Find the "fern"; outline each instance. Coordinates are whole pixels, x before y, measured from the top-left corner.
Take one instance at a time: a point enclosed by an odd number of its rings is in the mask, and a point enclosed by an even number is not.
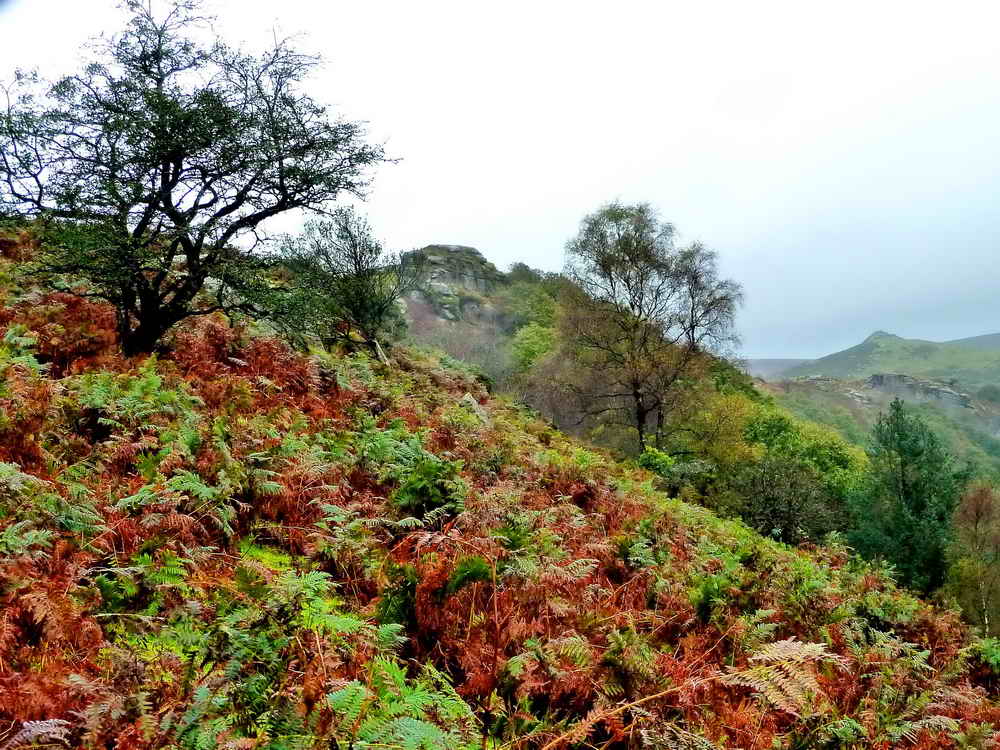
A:
[[[765,622],[775,614],[775,610],[758,610],[748,615],[741,615],[737,621],[735,644],[736,650],[743,651],[754,651],[759,649],[771,638],[778,627],[777,623]]]
[[[446,750],[464,748],[478,735],[476,720],[470,708],[457,694],[446,679],[430,665],[425,666],[416,679],[408,679],[404,670],[398,663],[384,658],[375,658],[369,666],[369,680],[367,686],[355,681],[327,696],[326,701],[334,716],[333,739],[338,743],[357,748],[407,748],[411,750]]]
[[[346,727],[355,727],[358,723],[366,703],[374,696],[361,682],[355,681],[346,686],[326,696],[327,705],[333,711],[339,725]]]
[[[919,719],[902,722],[890,728],[886,735],[895,743],[904,740],[914,744],[918,740],[918,736],[923,730],[953,733],[958,732],[959,726],[954,719],[944,716],[934,715]]]
[[[0,558],[14,558],[24,556],[37,559],[48,556],[43,548],[50,548],[55,534],[50,530],[32,528],[31,521],[19,521],[4,528],[0,533]]]
[[[705,738],[684,730],[674,725],[668,725],[654,729],[645,729],[640,731],[641,747],[650,750],[720,750],[717,746]]]
[[[32,745],[37,745],[41,740],[47,743],[58,742],[68,745],[68,736],[70,728],[69,722],[58,719],[25,721],[20,730],[9,739],[1,746],[0,750],[14,750]]]
[[[493,577],[493,569],[487,561],[478,556],[470,556],[461,559],[457,562],[454,569],[449,577],[445,590],[445,594],[452,595],[471,583],[490,581]]]
[[[732,671],[722,679],[725,684],[742,686],[749,688],[769,704],[794,716],[809,715],[813,713],[816,699],[825,697],[816,679],[815,668],[824,663],[846,669],[848,665],[844,658],[828,652],[824,645],[816,643],[805,643],[790,638],[767,645],[750,657],[750,661],[758,665],[741,671]]]

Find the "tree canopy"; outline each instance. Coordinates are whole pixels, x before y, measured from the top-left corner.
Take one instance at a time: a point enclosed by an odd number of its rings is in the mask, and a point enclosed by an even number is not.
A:
[[[650,432],[659,447],[672,406],[672,400],[706,351],[734,343],[733,319],[743,295],[738,283],[719,278],[715,253],[698,244],[678,248],[675,227],[661,220],[649,204],[625,205],[614,201],[583,219],[578,234],[567,243],[566,276],[575,283],[563,286],[560,361],[566,365],[561,382],[576,398],[585,417],[613,422],[634,430],[641,451]]]
[[[280,325],[294,335],[311,334],[328,347],[338,342],[350,344],[357,335],[362,342],[378,352],[381,337],[406,324],[398,305],[400,297],[420,283],[424,272],[424,256],[419,253],[402,254],[386,252],[367,220],[348,208],[340,208],[328,219],[307,224],[302,234],[285,242],[282,260],[292,274],[293,286],[283,313],[276,316]]]
[[[947,565],[946,555],[952,532],[952,517],[962,492],[971,477],[971,470],[958,464],[920,417],[906,409],[902,401],[895,399],[885,413],[880,414],[874,427],[868,452],[870,465],[867,481],[855,500],[856,527],[851,540],[861,553],[867,556],[884,558],[896,566],[902,581],[907,585],[925,592],[933,591],[944,582]]]
[[[22,73],[6,92],[6,107],[0,115],[0,212],[41,219],[50,251],[39,266],[43,272],[69,276],[69,289],[112,302],[117,311],[119,336],[126,354],[150,351],[172,326],[188,316],[235,308],[251,309],[252,289],[260,283],[259,269],[265,262],[263,224],[274,216],[292,211],[321,211],[342,194],[362,195],[369,182],[369,169],[385,160],[383,147],[366,143],[364,124],[332,117],[328,109],[300,90],[300,84],[320,62],[280,40],[259,56],[220,43],[202,44],[197,34],[209,21],[199,14],[197,0],[175,0],[166,16],[156,17],[144,3],[129,0],[126,30],[91,46],[91,60],[79,71],[52,83]],[[72,283],[86,281],[85,292]]]

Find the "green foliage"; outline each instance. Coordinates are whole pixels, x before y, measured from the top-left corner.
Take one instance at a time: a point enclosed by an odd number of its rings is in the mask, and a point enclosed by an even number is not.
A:
[[[374,348],[376,342],[387,337],[398,338],[407,325],[399,306],[400,297],[414,288],[422,279],[423,269],[419,255],[403,257],[386,253],[366,220],[355,215],[351,208],[339,208],[327,220],[307,223],[301,237],[286,239],[282,261],[291,275],[291,290],[275,311],[274,320],[283,331],[297,341],[310,334],[328,348],[336,344],[366,343]]]
[[[975,654],[982,663],[989,668],[994,675],[1000,676],[1000,639],[996,638],[984,638],[977,641],[973,648]]]
[[[556,332],[554,328],[544,326],[536,322],[532,322],[518,329],[511,342],[515,366],[518,371],[526,373],[540,359],[555,348],[556,338]]]
[[[911,375],[942,379],[954,378],[969,387],[976,387],[995,382],[1000,353],[996,348],[979,349],[956,342],[939,343],[914,339],[907,339],[880,331],[873,334],[862,343],[850,348],[798,366],[784,372],[783,377],[821,375],[845,379],[862,379],[878,373],[906,373]]]
[[[615,629],[608,634],[608,646],[603,655],[602,664],[610,668],[611,674],[602,687],[610,697],[631,696],[640,685],[648,686],[651,682],[654,686],[661,680],[655,668],[656,651],[650,644],[648,639],[632,629],[619,630]]]
[[[488,562],[479,556],[470,556],[462,558],[458,561],[449,577],[445,591],[449,595],[453,595],[466,586],[474,583],[491,581],[493,577],[493,570]]]
[[[776,402],[802,419],[831,427],[853,444],[864,445],[868,442],[868,436],[877,419],[880,409],[884,409],[877,396],[872,404],[859,404],[850,394],[857,387],[846,381],[830,388],[805,381],[789,381],[775,395]],[[975,463],[979,477],[1000,477],[1000,442],[991,433],[989,418],[972,409],[956,409],[930,401],[922,403],[908,403],[908,408],[919,415],[936,434],[948,451],[960,458]]]
[[[288,570],[275,577],[270,584],[261,586],[250,607],[236,602],[224,603],[214,623],[201,623],[183,614],[172,619],[157,635],[140,635],[132,641],[140,653],[171,652],[186,661],[191,698],[185,710],[170,710],[160,722],[160,731],[183,748],[217,748],[221,731],[257,740],[270,748],[300,747],[315,741],[316,713],[302,714],[293,696],[281,689],[291,663],[296,657],[295,645],[303,638],[326,637],[350,654],[359,638],[380,655],[373,661],[381,676],[373,677],[371,693],[361,702],[373,721],[363,724],[365,730],[379,728],[387,739],[408,740],[410,723],[391,721],[401,715],[421,719],[432,729],[451,720],[460,721],[468,712],[447,685],[439,685],[436,676],[423,681],[410,681],[387,653],[399,643],[394,627],[377,628],[363,619],[337,611],[333,603],[330,577],[318,570],[304,573]],[[338,722],[328,735],[339,740],[369,738],[368,734],[352,736],[343,733],[358,727]],[[430,694],[425,698],[442,714],[406,714],[423,707],[416,694],[423,690]],[[337,695],[331,703],[347,709],[351,702],[346,695]],[[216,687],[209,691],[206,685],[194,686],[212,674]],[[412,700],[399,705],[392,698],[408,695]]]
[[[638,465],[662,477],[667,477],[671,475],[673,467],[677,464],[677,460],[668,454],[648,445],[643,452],[635,461]]]
[[[903,582],[926,592],[934,590],[944,582],[946,570],[946,552],[951,536],[952,516],[961,493],[970,478],[969,468],[960,468],[920,417],[910,413],[898,399],[893,401],[888,412],[881,415],[873,430],[869,451],[870,469],[865,483],[852,500],[855,523],[850,539],[859,551],[866,556],[884,558],[895,565]]]
[[[104,299],[116,308],[119,341],[128,355],[152,351],[166,331],[185,318],[221,310],[257,313],[269,286],[262,272],[271,264],[254,240],[260,224],[287,211],[313,211],[331,203],[343,192],[358,194],[366,182],[368,169],[384,160],[383,148],[365,144],[363,126],[332,116],[298,87],[317,61],[279,40],[261,57],[222,43],[201,43],[207,20],[199,16],[196,2],[175,2],[162,14],[135,0],[125,4],[129,16],[122,32],[96,40],[82,69],[51,84],[34,75],[17,75],[8,97],[10,105],[0,124],[0,150],[19,156],[0,161],[0,212],[23,217],[44,217],[45,249],[37,265],[40,273],[65,280],[66,291]]]
[[[426,516],[430,512],[440,509],[449,513],[459,513],[463,508],[468,487],[460,475],[462,461],[448,461],[429,454],[417,461],[391,497],[393,505],[401,511],[420,518]]]
[[[997,647],[990,640],[968,647],[958,620],[896,588],[883,566],[856,559],[837,536],[793,549],[776,540],[815,539],[800,505],[851,485],[868,464],[858,450],[748,394],[733,373],[705,362],[682,388],[698,397],[673,404],[671,427],[686,433],[625,463],[566,438],[525,409],[495,399],[484,420],[463,396],[483,397],[462,365],[400,351],[397,367],[376,365],[372,356],[323,353],[267,362],[277,343],[243,338],[232,344],[212,320],[195,362],[183,351],[143,365],[113,357],[115,374],[86,361],[58,381],[25,365],[9,374],[58,394],[49,405],[42,398],[32,430],[43,436],[44,449],[23,459],[0,440],[0,555],[5,581],[0,597],[0,697],[47,696],[40,710],[69,717],[72,742],[83,747],[140,746],[186,749],[449,748],[648,745],[670,747],[896,747],[911,743],[980,746],[993,707],[967,683],[993,684]],[[773,538],[663,493],[674,488],[710,503],[723,489],[738,500],[741,515]],[[277,370],[290,363],[303,377],[296,383]],[[773,643],[794,633],[801,646]]]
[[[0,533],[0,559],[11,559],[24,556],[35,558],[45,556],[44,548],[50,548],[55,534],[49,530],[32,528],[31,521],[19,521],[5,527]]]
[[[760,460],[739,467],[726,484],[739,498],[734,509],[747,524],[762,534],[787,543],[797,543],[809,540],[817,541],[833,530],[844,528],[843,507],[836,496],[826,491],[817,472],[807,463],[777,455],[768,455]]]
[[[416,570],[412,565],[391,565],[388,570],[389,583],[383,589],[376,609],[376,619],[383,624],[398,624],[411,629],[415,622],[415,597],[416,587],[419,581]]]
[[[556,312],[556,300],[543,285],[540,278],[536,280],[516,280],[497,295],[497,304],[510,319],[513,329],[519,329],[531,325],[547,329],[554,325]]]
[[[157,417],[173,418],[178,417],[190,419],[201,402],[182,383],[173,388],[166,387],[163,377],[157,373],[157,362],[155,357],[148,357],[135,374],[118,375],[110,372],[89,373],[69,379],[67,385],[69,397],[64,402],[67,409],[83,407],[83,411],[76,419],[85,420],[88,414],[95,415],[96,423],[106,429],[132,429],[152,426],[150,421]]]
[[[724,395],[738,394],[753,402],[760,403],[770,403],[771,399],[756,388],[752,377],[742,371],[728,360],[721,357],[713,360],[710,367],[709,376],[716,390]]]
[[[13,521],[0,534],[0,549],[12,557],[23,555],[42,557],[56,535],[54,530],[76,534],[84,543],[107,530],[88,490],[82,484],[68,483],[67,498],[52,491],[53,485],[23,472],[14,464],[0,463],[0,523],[7,519]]]
[[[35,375],[41,375],[47,367],[39,363],[35,357],[34,351],[37,340],[23,324],[15,324],[8,327],[4,333],[0,345],[0,371],[5,377],[12,367],[20,367]],[[0,383],[0,395],[6,395],[7,383]]]
[[[122,498],[114,505],[117,510],[131,513],[140,512],[147,506],[167,501],[175,501],[180,509],[193,513],[212,521],[214,525],[228,537],[235,533],[231,523],[235,517],[235,509],[231,501],[240,488],[229,481],[225,472],[219,472],[220,483],[216,485],[209,485],[197,474],[188,470],[179,470],[176,474],[165,481],[144,485],[134,494]]]
[[[378,428],[373,418],[365,416],[354,442],[359,460],[362,466],[375,470],[382,480],[393,480],[398,481],[405,477],[417,462],[429,455],[424,449],[421,436],[410,432],[401,420],[394,421],[385,429]]]
[[[326,703],[333,713],[332,741],[339,747],[349,747],[358,749],[397,748],[408,750],[468,750],[479,737],[476,719],[470,708],[457,694],[442,674],[429,664],[424,666],[416,678],[411,680],[397,663],[386,659],[376,659],[371,662],[367,684],[355,681],[326,696]]]
[[[711,557],[714,551],[716,561],[709,570],[691,576],[691,586],[688,591],[688,597],[702,623],[708,623],[716,612],[726,607],[730,600],[732,590],[737,589],[744,570],[739,555],[729,550],[715,549],[711,544],[701,553]]]

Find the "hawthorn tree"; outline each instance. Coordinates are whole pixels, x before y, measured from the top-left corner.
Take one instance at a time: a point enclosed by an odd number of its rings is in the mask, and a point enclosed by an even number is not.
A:
[[[385,160],[382,147],[366,143],[364,124],[331,117],[327,109],[300,90],[300,83],[320,62],[280,40],[259,56],[220,43],[204,44],[197,39],[209,20],[198,15],[198,0],[175,0],[166,14],[159,18],[140,0],[128,0],[129,19],[123,33],[93,43],[92,60],[79,72],[49,84],[34,75],[21,74],[6,90],[6,107],[0,115],[0,213],[39,219],[48,249],[37,270],[63,279],[73,292],[106,300],[115,306],[121,346],[128,355],[151,351],[170,327],[190,316],[235,309],[253,310],[253,294],[263,286],[260,272],[266,265],[264,222],[288,211],[320,211],[344,193],[361,195],[369,182],[368,169]]]
[[[679,249],[673,225],[662,221],[648,204],[626,205],[614,201],[583,219],[578,235],[567,243],[566,275],[574,284],[564,285],[559,328],[562,385],[575,396],[583,418],[621,425],[634,431],[641,453],[651,433],[655,445],[660,448],[675,396],[680,397],[686,378],[703,369],[705,354],[735,342],[734,315],[742,300],[742,288],[734,281],[719,278],[716,254],[698,243]]]
[[[275,318],[286,333],[314,335],[327,348],[339,342],[350,345],[357,339],[381,356],[379,341],[406,323],[398,306],[400,297],[417,286],[423,278],[425,263],[421,253],[402,254],[386,252],[366,219],[357,215],[349,207],[335,210],[329,219],[308,223],[301,235],[286,240],[281,259],[292,275],[292,289],[284,309]]]

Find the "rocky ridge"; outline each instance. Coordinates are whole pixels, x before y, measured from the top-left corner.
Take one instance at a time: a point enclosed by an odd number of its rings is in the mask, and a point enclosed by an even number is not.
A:
[[[432,244],[414,251],[409,256],[421,255],[427,268],[424,284],[410,294],[408,303],[429,305],[437,316],[446,321],[474,320],[489,316],[491,312],[488,296],[507,282],[505,274],[500,271],[475,248],[461,245]]]

